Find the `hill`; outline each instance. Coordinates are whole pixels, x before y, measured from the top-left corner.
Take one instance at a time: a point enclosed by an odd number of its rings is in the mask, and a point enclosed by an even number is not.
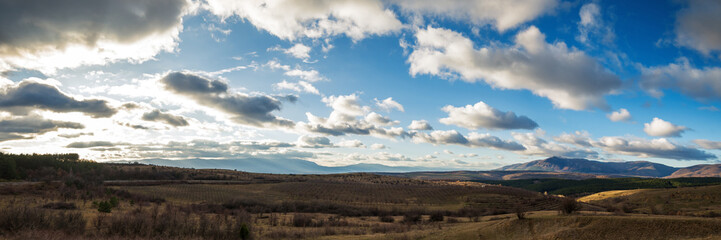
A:
[[[550,158],[523,163],[510,165],[502,167],[496,170],[511,171],[537,171],[560,172],[569,172],[595,174],[618,175],[646,177],[665,177],[679,170],[679,169],[661,164],[644,161],[624,162],[606,162],[594,161],[583,159],[576,159],[557,157],[550,157]]]
[[[721,164],[714,164],[712,165],[697,165],[680,169],[666,177],[669,178],[692,177],[721,177]]]
[[[423,180],[440,180],[463,181],[501,180],[537,179],[553,178],[556,179],[571,179],[578,180],[596,178],[607,178],[611,176],[580,173],[564,172],[525,171],[444,171],[434,171],[432,172],[414,172],[392,173],[379,173],[379,174]]]

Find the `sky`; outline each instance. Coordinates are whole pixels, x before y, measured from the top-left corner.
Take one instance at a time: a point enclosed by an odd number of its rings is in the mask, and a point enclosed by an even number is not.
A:
[[[483,170],[553,156],[581,158],[603,161],[650,161],[678,167],[718,163],[721,152],[721,17],[721,0],[617,1],[514,0],[444,1],[443,5],[431,0],[245,0],[82,0],[42,1],[0,1],[0,132],[0,149],[12,153],[78,153],[84,158],[99,161],[154,159],[303,159],[327,166],[367,163],[447,169]]]

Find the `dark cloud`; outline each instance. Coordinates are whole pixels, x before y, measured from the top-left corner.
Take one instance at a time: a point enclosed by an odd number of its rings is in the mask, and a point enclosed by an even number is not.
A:
[[[80,100],[75,99],[63,93],[54,86],[33,81],[25,80],[16,85],[6,87],[0,94],[0,110],[4,110],[14,112],[26,112],[33,109],[39,109],[48,110],[56,112],[82,112],[96,118],[105,117],[109,117],[115,114],[117,110],[110,107],[105,100],[92,99]]]
[[[66,1],[44,0],[34,1],[0,1],[0,37],[0,63],[3,57],[23,57],[27,55],[43,57],[42,53],[58,51],[63,51],[70,46],[78,45],[93,49],[98,49],[98,54],[104,54],[107,60],[123,59],[128,53],[117,52],[118,56],[108,55],[108,52],[122,51],[120,49],[107,49],[119,45],[132,44],[151,37],[163,37],[163,39],[172,39],[163,44],[176,44],[172,40],[173,35],[177,35],[177,29],[181,28],[182,18],[190,2],[186,0],[125,0],[121,1],[107,0],[72,0]],[[134,53],[143,59],[151,57],[159,51],[173,46],[160,45],[151,50],[146,46],[150,53]],[[23,62],[7,58],[9,65],[15,65]],[[40,68],[52,68],[55,66],[42,66],[34,61],[33,66]],[[89,60],[76,58],[67,60],[75,63]],[[14,67],[23,68],[30,67],[21,65]],[[67,63],[54,63],[62,66]],[[132,60],[139,57],[132,55]],[[36,59],[28,57],[31,61]]]
[[[52,131],[56,131],[60,128],[79,129],[85,128],[83,127],[85,126],[79,123],[63,121],[59,121],[44,119],[38,115],[28,115],[30,116],[0,120],[0,141],[4,141],[16,139],[26,139]]]
[[[117,145],[119,145],[118,144],[107,141],[90,141],[88,142],[74,142],[67,145],[66,148],[84,148],[103,147],[113,147]]]
[[[284,127],[291,128],[296,125],[293,121],[277,117],[271,112],[280,110],[282,103],[278,98],[267,95],[257,95],[253,96],[240,93],[233,93],[228,90],[228,85],[218,80],[214,80],[188,73],[173,72],[166,75],[161,80],[165,85],[166,89],[172,92],[189,97],[201,104],[218,109],[229,114],[233,115],[233,120],[239,123],[244,124],[263,127]],[[293,102],[297,98],[286,96],[282,99]]]
[[[151,121],[162,122],[176,127],[183,126],[188,126],[189,124],[184,117],[162,112],[161,111],[156,109],[150,112],[143,114],[142,119],[146,121]]]
[[[298,143],[300,147],[309,148],[320,148],[335,147],[327,137],[317,136],[302,136],[298,138]]]
[[[212,80],[199,76],[187,73],[175,72],[171,72],[161,79],[166,85],[167,89],[172,90],[178,93],[187,94],[198,94],[221,93],[227,92],[228,88],[227,84],[218,80]]]

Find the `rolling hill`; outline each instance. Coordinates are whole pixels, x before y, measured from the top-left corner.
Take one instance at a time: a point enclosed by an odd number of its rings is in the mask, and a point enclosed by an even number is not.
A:
[[[692,177],[721,177],[721,164],[714,164],[712,165],[697,165],[680,169],[666,177],[669,178]]]

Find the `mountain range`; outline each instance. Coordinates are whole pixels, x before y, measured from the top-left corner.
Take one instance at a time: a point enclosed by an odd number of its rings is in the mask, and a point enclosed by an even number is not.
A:
[[[552,157],[523,163],[509,165],[490,171],[459,171],[455,169],[443,169],[419,167],[390,166],[379,164],[356,164],[344,166],[322,166],[310,161],[299,159],[236,159],[220,160],[198,159],[173,160],[163,159],[151,159],[139,160],[139,163],[188,168],[197,168],[232,169],[249,172],[284,174],[325,174],[359,172],[371,172],[410,177],[430,179],[479,180],[502,180],[536,178],[554,178],[577,179],[617,177],[639,177],[662,178],[693,177],[721,177],[721,164],[711,165],[697,165],[684,168],[678,168],[646,161],[618,162],[605,162],[574,158]]]

